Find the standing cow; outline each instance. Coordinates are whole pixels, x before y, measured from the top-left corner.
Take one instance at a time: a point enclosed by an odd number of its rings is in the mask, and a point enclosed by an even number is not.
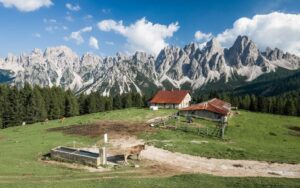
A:
[[[125,164],[128,164],[127,158],[131,155],[137,155],[138,160],[141,160],[141,156],[140,158],[141,152],[143,150],[145,150],[145,144],[142,145],[142,144],[134,146],[133,146],[126,149],[124,154],[124,158]]]

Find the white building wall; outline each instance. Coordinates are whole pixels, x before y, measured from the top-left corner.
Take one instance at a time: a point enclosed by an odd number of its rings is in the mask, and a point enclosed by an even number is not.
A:
[[[179,109],[184,108],[189,106],[191,101],[191,97],[190,94],[187,94],[183,100],[179,105]]]

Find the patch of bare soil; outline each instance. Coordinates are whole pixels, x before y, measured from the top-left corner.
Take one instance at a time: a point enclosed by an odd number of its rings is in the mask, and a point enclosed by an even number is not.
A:
[[[199,157],[180,153],[172,152],[152,146],[146,146],[146,150],[141,153],[142,161],[137,161],[133,156],[131,163],[139,165],[138,169],[133,167],[135,172],[140,173],[144,176],[165,176],[184,173],[204,173],[218,176],[235,177],[254,177],[258,176],[267,177],[277,177],[300,178],[300,164],[287,164],[269,163],[261,161],[239,160],[218,159]],[[109,155],[122,156],[126,148],[139,144],[143,144],[144,140],[139,140],[134,136],[142,132],[151,132],[156,130],[144,123],[137,123],[118,121],[100,121],[95,123],[84,125],[76,125],[49,129],[49,131],[61,131],[66,134],[72,134],[86,136],[97,137],[105,133],[109,133],[109,144],[111,147],[107,148]]]
[[[289,164],[269,163],[261,161],[239,160],[217,159],[209,159],[202,157],[193,156],[176,152],[172,152],[152,146],[147,146],[146,150],[142,151],[142,159],[150,160],[155,162],[161,166],[159,167],[164,167],[168,170],[172,169],[172,173],[203,173],[210,174],[218,176],[235,177],[254,177],[258,176],[267,177],[281,177],[296,178],[300,178],[300,164]],[[124,148],[138,144],[142,143],[144,142],[133,137],[128,138],[123,138],[113,139],[109,141],[114,147],[119,148],[119,152]]]
[[[300,127],[294,126],[288,126],[289,131],[290,129],[289,134],[291,135],[300,137]]]
[[[131,136],[136,135],[142,132],[152,132],[156,130],[152,128],[147,124],[145,123],[136,122],[114,121],[99,121],[94,123],[81,125],[75,125],[62,127],[52,128],[48,129],[48,131],[61,131],[65,134],[77,135],[95,137],[99,137],[99,135],[103,135],[104,133],[108,133],[110,137],[110,138],[124,136]]]
[[[300,127],[294,126],[290,126],[289,129],[295,131],[300,132]]]

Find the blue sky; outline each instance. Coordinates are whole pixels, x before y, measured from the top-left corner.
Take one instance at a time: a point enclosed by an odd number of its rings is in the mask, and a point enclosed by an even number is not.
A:
[[[223,46],[230,46],[234,37],[239,34],[249,34],[261,49],[267,46],[279,47],[297,54],[300,50],[300,41],[299,34],[300,28],[295,25],[299,24],[300,0],[254,0],[250,1],[232,0],[228,1],[224,0],[207,1],[195,0],[174,1],[164,0],[128,0],[124,1],[108,0],[28,0],[38,3],[32,7],[15,0],[0,0],[0,57],[4,57],[9,53],[18,54],[22,52],[29,52],[34,48],[39,48],[43,50],[47,47],[66,45],[80,55],[86,52],[92,52],[103,56],[113,55],[117,52],[131,53],[137,50],[145,51],[155,54],[162,47],[168,45],[182,46],[194,41],[201,43],[206,41],[213,37],[219,38]],[[274,35],[265,37],[270,31],[261,31],[261,27],[269,28],[268,24],[277,22],[281,21],[275,29]],[[238,20],[237,27],[232,25]],[[250,20],[242,20],[245,16]],[[246,25],[248,29],[240,29]],[[289,37],[288,42],[282,41]],[[265,15],[256,18],[255,15]],[[227,30],[231,30],[229,33],[223,33]],[[199,35],[195,36],[197,30]],[[276,41],[272,39],[276,37]]]

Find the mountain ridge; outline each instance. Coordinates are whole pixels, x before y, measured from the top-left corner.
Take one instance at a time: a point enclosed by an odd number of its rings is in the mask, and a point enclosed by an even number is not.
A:
[[[283,51],[277,48],[274,49],[268,48],[263,53],[258,49],[253,41],[248,36],[238,36],[233,45],[229,48],[223,48],[215,38],[207,42],[205,46],[201,47],[196,43],[190,43],[182,48],[174,46],[170,46],[163,48],[156,57],[150,54],[143,52],[137,52],[131,55],[125,55],[118,53],[114,56],[102,57],[89,53],[79,56],[69,48],[65,46],[52,47],[46,48],[44,52],[38,49],[34,49],[30,54],[22,54],[19,56],[9,55],[4,59],[0,59],[0,70],[8,71],[13,79],[9,81],[9,84],[21,87],[27,82],[32,85],[39,85],[43,87],[61,86],[66,89],[70,89],[78,93],[84,92],[89,93],[93,91],[99,91],[104,95],[109,95],[118,93],[122,94],[131,91],[135,91],[141,93],[145,93],[147,89],[162,88],[166,88],[170,87],[175,88],[189,87],[193,90],[200,89],[212,82],[224,80],[224,84],[234,79],[242,79],[247,82],[251,82],[260,76],[268,73],[275,72],[277,68],[281,68],[289,70],[295,70],[300,68],[300,58],[295,55]]]

